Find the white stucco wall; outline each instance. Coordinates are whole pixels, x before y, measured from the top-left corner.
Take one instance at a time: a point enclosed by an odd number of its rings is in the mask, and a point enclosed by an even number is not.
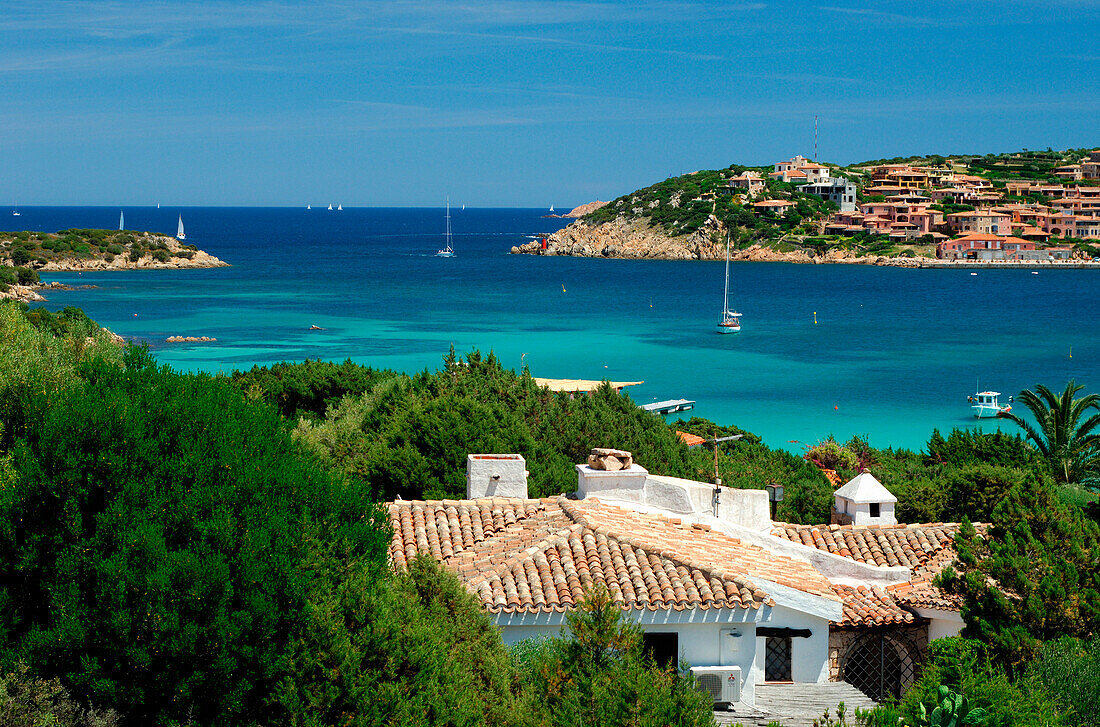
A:
[[[829,680],[829,620],[780,606],[772,609],[771,620],[760,626],[787,627],[797,629],[810,629],[811,637],[792,637],[792,681],[797,682],[825,682]],[[757,684],[764,682],[765,637],[757,636],[756,640],[753,674]]]
[[[501,497],[528,498],[526,461],[520,454],[467,454],[467,499],[475,499],[485,497]]]
[[[741,701],[753,706],[755,697],[754,685],[759,681],[754,672],[756,661],[756,623],[733,621],[744,616],[731,611],[717,609],[704,617],[714,619],[705,623],[681,623],[687,612],[663,611],[633,614],[644,631],[652,633],[677,633],[681,661],[687,661],[689,666],[740,666],[742,676]],[[507,646],[523,640],[547,636],[556,637],[562,635],[564,620],[560,614],[553,614],[556,618],[543,618],[546,623],[534,625],[501,625],[502,639]]]
[[[835,507],[838,512],[845,513],[852,516],[854,526],[879,525],[893,525],[897,523],[895,512],[895,504],[890,502],[879,503],[880,507],[880,516],[872,517],[870,513],[870,503],[856,503],[846,498],[838,496],[835,499]]]
[[[961,615],[957,612],[934,609],[915,609],[920,616],[929,619],[928,630],[928,641],[937,639],[957,636],[965,625]]]
[[[642,502],[647,470],[635,463],[628,469],[614,471],[594,470],[586,464],[576,464],[578,475],[578,493],[583,498],[593,497],[603,500],[616,500],[628,502]]]

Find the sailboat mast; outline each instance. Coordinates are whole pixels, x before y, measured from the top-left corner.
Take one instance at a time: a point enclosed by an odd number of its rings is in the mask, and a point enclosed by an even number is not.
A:
[[[725,284],[724,291],[723,314],[724,318],[729,309],[728,302],[729,274],[729,251],[730,235],[728,230],[727,235],[726,249],[725,270]]]
[[[445,217],[446,221],[446,249],[452,249],[451,217],[449,211],[449,195],[446,199],[446,213]]]

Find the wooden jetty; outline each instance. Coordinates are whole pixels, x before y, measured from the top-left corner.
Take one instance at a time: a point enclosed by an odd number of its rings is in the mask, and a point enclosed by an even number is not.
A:
[[[642,405],[641,408],[648,412],[660,415],[665,415],[678,412],[692,410],[696,401],[683,399],[676,400],[670,400],[660,401]]]

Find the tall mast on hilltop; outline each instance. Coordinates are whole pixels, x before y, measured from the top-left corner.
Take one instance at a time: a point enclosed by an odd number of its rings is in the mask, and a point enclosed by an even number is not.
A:
[[[818,117],[819,116],[815,115],[814,132],[814,162],[816,163],[818,160]]]

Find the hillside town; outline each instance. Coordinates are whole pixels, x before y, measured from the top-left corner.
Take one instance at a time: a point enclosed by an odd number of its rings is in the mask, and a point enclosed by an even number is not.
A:
[[[972,173],[966,162],[947,160],[937,163],[886,163],[842,168],[819,164],[800,155],[775,163],[767,179],[750,169],[730,178],[727,191],[742,196],[758,212],[782,214],[796,205],[791,194],[774,193],[767,180],[793,185],[798,193],[812,195],[835,204],[837,209],[821,222],[821,234],[839,236],[876,235],[898,244],[919,242],[935,245],[936,257],[948,260],[995,260],[1040,261],[1091,257],[1074,242],[1100,239],[1100,149],[1095,149],[1075,163],[1052,166],[1034,179],[1004,179]],[[1011,167],[1011,157],[1002,164]]]

